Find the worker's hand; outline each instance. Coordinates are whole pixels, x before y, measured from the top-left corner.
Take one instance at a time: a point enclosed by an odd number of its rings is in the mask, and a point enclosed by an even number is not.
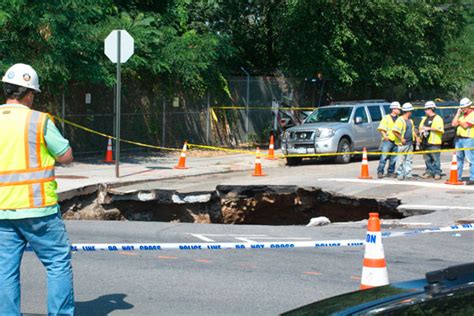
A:
[[[401,141],[404,146],[406,143],[406,141],[403,137]]]
[[[386,134],[383,139],[385,140],[383,141],[389,141],[389,138]]]

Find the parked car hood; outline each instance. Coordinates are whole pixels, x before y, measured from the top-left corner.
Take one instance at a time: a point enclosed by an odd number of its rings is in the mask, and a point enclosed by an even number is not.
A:
[[[304,124],[290,128],[286,131],[294,132],[301,131],[311,131],[316,129],[317,128],[332,128],[337,129],[347,124],[348,123],[336,122],[323,122],[321,123],[312,123]]]

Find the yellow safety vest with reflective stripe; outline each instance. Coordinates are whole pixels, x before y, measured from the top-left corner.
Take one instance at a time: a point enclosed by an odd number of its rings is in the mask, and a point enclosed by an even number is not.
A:
[[[429,131],[428,144],[437,145],[441,145],[442,143],[442,136],[444,133],[444,122],[441,116],[437,115],[434,116],[431,127],[437,130],[433,130]],[[420,130],[423,126],[427,118],[427,116],[423,117],[420,123],[419,128]]]
[[[47,114],[25,108],[9,107],[8,105],[0,107],[0,125],[1,129],[0,138],[0,210],[16,210],[36,208],[40,208],[57,204],[56,184],[54,170],[55,159],[49,152],[44,141],[44,132],[46,123],[49,118]]]
[[[390,141],[395,141],[396,137],[392,132],[393,127],[395,123],[392,118],[390,114],[386,114],[382,119],[377,129],[380,131],[382,130],[386,132]],[[383,134],[382,136],[382,141],[383,139]]]
[[[456,132],[457,136],[469,138],[474,138],[474,128],[473,126],[465,128],[459,125],[457,128]],[[474,111],[465,116],[464,115],[464,114],[461,115],[458,121],[461,122],[467,122],[474,125]]]
[[[399,146],[403,145],[402,140],[404,137],[406,131],[407,125],[405,120],[401,115],[396,121],[392,130],[396,131],[396,132],[400,133],[401,137],[399,139],[396,135],[395,137],[395,144]],[[416,138],[415,133],[415,128],[416,128],[413,122],[410,118],[409,122],[410,121],[412,125],[412,141],[415,141]]]

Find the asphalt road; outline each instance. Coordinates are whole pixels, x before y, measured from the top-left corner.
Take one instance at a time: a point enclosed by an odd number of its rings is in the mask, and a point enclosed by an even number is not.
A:
[[[300,249],[227,250],[213,251],[209,250],[136,252],[78,252],[73,255],[77,315],[197,315],[273,315],[324,298],[358,289],[362,267],[363,248],[298,248]],[[203,242],[207,240],[237,242],[247,239],[258,241],[307,240],[365,238],[365,227],[360,223],[319,227],[210,225],[139,222],[66,221],[72,243],[133,242]],[[474,232],[463,232],[459,234],[443,233],[384,239],[384,244],[390,281],[393,282],[423,277],[425,272],[474,260]],[[46,313],[46,284],[44,270],[34,254],[26,253],[23,260],[22,273],[22,310],[26,313]]]

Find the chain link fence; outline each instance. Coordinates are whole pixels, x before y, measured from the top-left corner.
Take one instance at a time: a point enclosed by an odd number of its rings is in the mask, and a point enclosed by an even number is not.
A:
[[[152,94],[145,95],[124,89],[122,99],[121,138],[128,140],[165,147],[180,148],[185,140],[197,144],[225,146],[243,146],[267,141],[273,125],[272,101],[283,99],[282,89],[274,78],[266,77],[236,77],[229,80],[231,99],[222,101],[214,97],[210,91],[201,98],[175,97]],[[100,86],[72,87],[69,92],[65,93],[60,103],[58,116],[96,131],[113,136],[115,135],[115,96],[114,89]],[[105,138],[66,124],[61,125],[64,135],[69,139],[77,155],[92,155],[105,152],[107,142]],[[126,153],[144,149],[131,144],[123,143],[120,148]],[[221,108],[225,106],[241,107],[239,110]]]

